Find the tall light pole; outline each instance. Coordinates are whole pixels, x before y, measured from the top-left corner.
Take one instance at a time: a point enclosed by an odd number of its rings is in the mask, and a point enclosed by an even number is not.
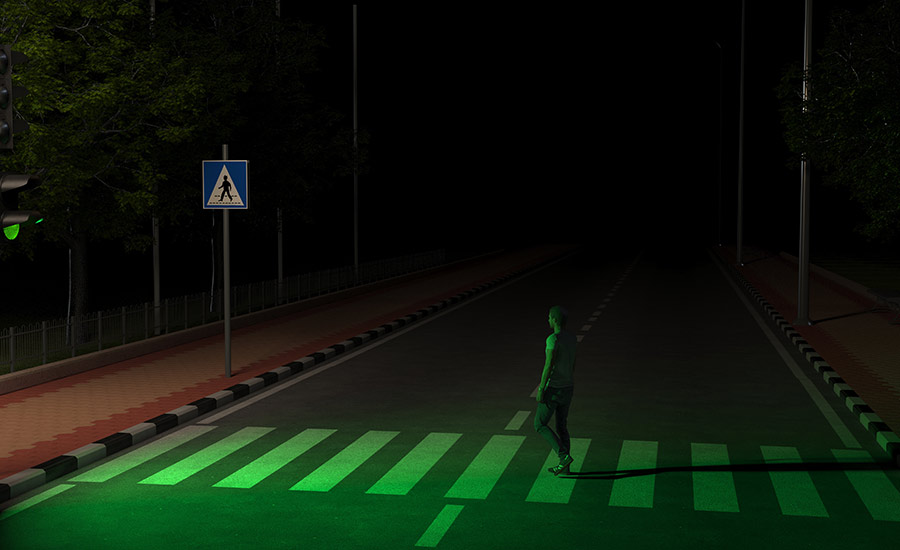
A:
[[[277,238],[277,278],[276,301],[276,305],[281,305],[283,296],[283,219],[281,206],[276,208]],[[280,18],[280,0],[275,0],[275,16]],[[280,60],[276,57],[276,64]]]
[[[738,187],[737,191],[738,197],[736,259],[738,264],[743,266],[743,253],[742,249],[743,243],[743,157],[744,117],[744,62],[745,40],[745,22],[746,0],[742,0],[742,5],[741,28],[741,47],[739,109],[739,140],[738,163]]]
[[[157,207],[154,207],[151,212],[152,222],[152,251],[153,271],[154,335],[159,335],[161,330],[161,296],[160,292],[159,229],[159,221]],[[155,0],[149,0],[150,18],[150,29],[152,33],[155,18]],[[154,180],[153,189],[153,193],[157,200],[158,205],[158,182]]]
[[[722,169],[723,117],[723,113],[722,109],[723,99],[723,48],[717,40],[715,43],[719,51],[719,124],[718,145],[718,155],[717,188],[718,192],[717,225],[717,245],[722,247]]]
[[[357,6],[355,3],[353,6],[353,143],[354,183],[353,187],[354,201],[354,278],[358,280],[358,169],[357,165],[358,159],[358,147],[357,100]]]
[[[801,163],[801,186],[800,235],[798,259],[798,305],[797,318],[794,322],[795,325],[803,324],[812,325],[809,316],[809,221],[810,199],[810,169],[809,162],[805,157]],[[807,111],[807,102],[809,98],[809,73],[811,50],[812,0],[806,0],[805,9],[804,54],[804,75],[802,87],[803,110]]]

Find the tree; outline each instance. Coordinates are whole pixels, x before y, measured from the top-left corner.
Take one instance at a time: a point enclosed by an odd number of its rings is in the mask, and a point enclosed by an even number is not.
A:
[[[254,177],[270,181],[298,199],[285,204],[301,205],[302,192],[323,184],[316,176],[340,174],[344,148],[337,124],[341,115],[310,102],[303,93],[301,75],[315,67],[315,52],[323,46],[322,36],[309,25],[275,19],[272,3],[247,0],[197,0],[190,2],[157,2],[155,20],[151,26],[148,0],[95,0],[88,2],[49,0],[4,0],[0,21],[0,39],[28,55],[30,61],[17,69],[17,82],[30,89],[17,108],[31,126],[30,132],[16,136],[16,154],[0,159],[2,170],[41,174],[44,184],[25,197],[30,203],[21,206],[40,210],[45,218],[40,234],[48,240],[65,244],[72,252],[73,316],[87,311],[88,244],[102,239],[118,241],[128,250],[146,250],[152,244],[148,224],[151,209],[157,208],[162,224],[192,234],[200,223],[207,235],[208,220],[199,208],[199,161],[216,152],[215,145],[245,139],[255,147]],[[34,245],[34,234],[21,237],[16,246],[28,253]],[[247,107],[253,92],[260,92],[255,108]],[[300,174],[301,186],[289,178]]]
[[[786,142],[791,152],[821,170],[823,184],[847,190],[854,201],[861,206],[868,219],[855,230],[869,239],[887,243],[896,242],[900,236],[900,104],[900,2],[896,0],[880,0],[858,16],[844,10],[836,10],[831,15],[829,30],[818,60],[812,63],[806,75],[797,65],[787,68],[777,91],[781,103]],[[810,97],[804,106],[800,93],[803,78],[809,81]]]
[[[20,101],[20,110],[32,128],[17,140],[15,154],[3,160],[5,169],[41,173],[44,183],[31,197],[46,218],[41,232],[52,241],[63,241],[72,252],[72,315],[82,315],[87,303],[87,243],[100,239],[117,239],[133,250],[148,246],[150,238],[137,230],[139,221],[155,203],[152,185],[166,177],[153,161],[152,151],[158,142],[181,143],[189,137],[204,94],[203,86],[190,69],[168,59],[167,52],[151,39],[145,2],[103,0],[84,3],[41,0],[25,2],[4,2],[0,35],[30,58],[17,76],[31,93]]]

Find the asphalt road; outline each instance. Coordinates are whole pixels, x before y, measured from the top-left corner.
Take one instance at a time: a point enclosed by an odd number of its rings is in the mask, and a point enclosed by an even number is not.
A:
[[[11,501],[0,517],[2,548],[415,548],[819,548],[891,546],[900,523],[900,472],[880,463],[888,459],[841,404],[751,308],[706,251],[628,251],[611,256],[601,249],[587,249],[316,368],[42,487],[39,492]],[[535,389],[539,381],[549,307],[559,303],[569,309],[568,329],[580,337],[570,424],[575,462],[568,477],[555,478],[545,470],[554,462],[546,442],[533,430]]]

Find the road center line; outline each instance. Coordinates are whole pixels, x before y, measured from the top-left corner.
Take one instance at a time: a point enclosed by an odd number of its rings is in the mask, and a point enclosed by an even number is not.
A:
[[[530,411],[518,411],[513,417],[508,424],[504,430],[516,430],[520,429],[524,422],[530,414]]]
[[[442,509],[417,542],[415,546],[420,547],[436,547],[444,535],[450,527],[463,508],[463,505],[454,505],[448,504]]]

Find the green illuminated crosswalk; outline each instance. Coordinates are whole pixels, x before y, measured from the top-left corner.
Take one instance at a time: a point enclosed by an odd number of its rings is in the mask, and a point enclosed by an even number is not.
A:
[[[765,479],[781,515],[826,518],[831,517],[816,484],[831,479],[825,473],[814,479],[796,447],[761,445],[757,459],[733,465],[727,445],[719,443],[666,443],[663,447],[656,441],[623,440],[619,445],[616,464],[591,464],[591,438],[572,438],[571,443],[572,464],[569,472],[556,477],[546,470],[556,464],[557,458],[551,451],[542,464],[532,458],[537,439],[529,445],[525,435],[466,436],[459,433],[428,433],[414,442],[395,438],[401,432],[372,430],[365,432],[339,450],[327,452],[323,462],[310,470],[310,461],[323,460],[322,451],[307,453],[338,432],[333,429],[308,428],[290,437],[263,437],[276,430],[270,427],[246,427],[220,437],[214,426],[189,426],[72,477],[71,482],[102,483],[141,466],[143,471],[191,441],[194,445],[215,438],[191,454],[178,459],[136,483],[150,485],[175,485],[219,462],[219,470],[237,459],[231,456],[243,447],[250,449],[237,456],[249,457],[212,487],[249,490],[279,471],[278,481],[289,491],[328,492],[369,462],[378,465],[385,461],[375,456],[388,445],[396,450],[379,456],[401,456],[393,466],[377,466],[381,476],[365,490],[365,494],[407,496],[431,471],[440,470],[443,476],[451,475],[443,498],[487,500],[499,482],[521,486],[521,475],[504,476],[512,467],[533,480],[527,491],[522,487],[522,500],[534,503],[567,504],[574,499],[608,491],[608,506],[651,509],[655,506],[656,477],[672,468],[658,468],[659,452],[671,452],[675,444],[690,447],[690,464],[676,468],[691,472],[691,481],[684,493],[696,512],[740,513],[741,492],[735,482],[735,471],[749,479]],[[861,502],[874,520],[900,522],[900,492],[897,481],[880,468],[867,466],[875,461],[867,451],[856,449],[832,449],[835,469],[843,468],[852,502]],[[464,468],[444,459],[458,448],[467,448],[471,454],[473,445],[482,445]],[[289,464],[304,464],[305,475],[296,475],[291,481]],[[531,445],[530,459],[516,459],[523,447]],[[459,507],[451,507],[447,513],[458,513]]]
[[[730,464],[726,445],[721,444],[691,443],[692,466],[696,468],[692,473],[694,504],[694,509],[700,511],[739,512],[739,507],[732,472],[728,471],[716,471],[703,469]]]
[[[213,485],[214,487],[251,488],[264,479],[290,462],[335,432],[337,430],[307,429],[224,479]]]
[[[275,428],[264,428],[246,427],[207,447],[187,457],[163,470],[140,481],[139,483],[147,484],[174,485],[220,460],[274,429]]]
[[[652,508],[653,502],[655,479],[655,474],[651,473],[656,467],[657,459],[658,443],[654,441],[633,441],[627,440],[623,442],[616,471],[625,473],[624,477],[620,477],[614,480],[609,501],[609,506]]]
[[[399,433],[395,431],[369,431],[293,486],[290,490],[327,492],[371,457]]]
[[[485,499],[493,488],[526,437],[513,435],[494,435],[482,449],[447,492],[445,498]]]
[[[769,473],[779,504],[784,515],[823,517],[829,516],[808,472],[799,470],[797,471],[770,471]],[[765,461],[769,464],[798,464],[802,463],[800,456],[795,448],[780,446],[762,446],[761,450]]]
[[[365,493],[370,494],[406,495],[413,487],[424,476],[462,435],[457,433],[430,433],[398,463]]]

